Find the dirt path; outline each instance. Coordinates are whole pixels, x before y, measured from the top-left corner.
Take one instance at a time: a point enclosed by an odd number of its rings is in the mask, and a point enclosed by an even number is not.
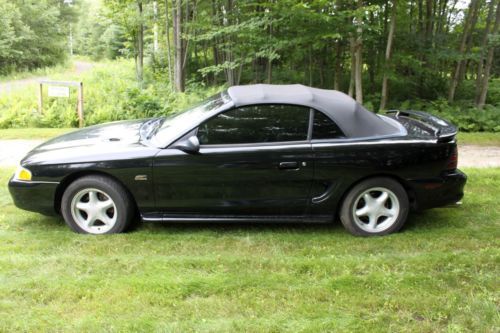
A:
[[[459,167],[500,167],[500,146],[487,146],[465,145],[459,145]],[[0,167],[11,166],[17,165],[24,155],[32,149],[43,142],[45,140],[0,140]]]
[[[34,77],[23,79],[0,82],[0,97],[3,93],[8,95],[13,92],[19,90],[26,88],[28,86],[33,85],[37,83],[41,80],[46,80],[50,79],[46,76],[41,76],[37,77]],[[66,73],[71,74],[81,74],[92,69],[94,64],[90,62],[80,61],[73,61],[73,67]]]
[[[459,145],[459,150],[458,163],[459,167],[500,167],[500,146],[488,146],[466,145]]]

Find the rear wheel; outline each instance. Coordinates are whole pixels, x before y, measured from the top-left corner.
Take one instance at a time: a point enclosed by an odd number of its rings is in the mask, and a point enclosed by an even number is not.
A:
[[[112,179],[101,175],[84,176],[71,183],[63,194],[61,206],[61,211],[64,219],[71,229],[78,233],[99,234],[110,234],[123,232],[130,224],[134,216],[134,206],[126,190],[118,183]]]
[[[340,217],[345,228],[354,235],[362,236],[381,235],[389,234],[398,231],[404,224],[407,218],[409,207],[408,195],[403,187],[395,180],[388,178],[373,178],[361,182],[352,188],[345,198],[341,206]]]

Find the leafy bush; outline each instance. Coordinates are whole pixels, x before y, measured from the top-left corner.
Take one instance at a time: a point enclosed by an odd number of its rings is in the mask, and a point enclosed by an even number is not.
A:
[[[134,65],[132,61],[123,59],[96,64],[92,71],[87,72],[81,77],[62,77],[52,76],[53,79],[76,79],[84,81],[85,117],[85,125],[91,125],[109,121],[143,118],[165,115],[185,108],[221,90],[222,86],[208,88],[201,82],[189,82],[187,93],[180,94],[172,92],[166,73],[147,71],[145,75],[145,81],[142,88],[138,86],[134,74]],[[45,127],[76,127],[78,123],[76,108],[76,92],[72,91],[70,99],[51,98],[45,97],[43,114],[38,113],[36,90],[34,85],[28,89],[7,95],[0,96],[0,128]],[[488,105],[482,110],[477,109],[469,102],[460,102],[450,105],[443,98],[435,101],[412,100],[403,102],[399,108],[425,111],[446,119],[458,126],[463,132],[474,132],[481,131],[500,132],[500,105]],[[500,100],[500,79],[491,81],[488,100]],[[375,109],[379,98],[377,94],[367,95],[365,106],[371,110]]]
[[[85,74],[80,78],[76,76],[64,79],[82,80],[84,85],[84,117],[86,126],[109,121],[143,118],[165,115],[185,108],[221,90],[223,87],[215,87],[207,88],[199,84],[192,84],[187,92],[182,94],[174,93],[164,79],[157,76],[151,79],[152,74],[148,72],[142,89],[140,89],[135,79],[133,63],[129,59],[97,64],[93,70]],[[50,98],[44,95],[44,107],[42,115],[38,111],[37,97],[34,85],[30,88],[7,95],[0,96],[0,128],[45,127],[76,127],[78,123],[76,110],[77,100],[77,92],[72,90],[70,99]],[[53,79],[57,79],[56,75]]]
[[[411,102],[407,101],[402,104],[399,109],[403,110],[408,109],[425,111],[447,120],[457,126],[461,131],[468,132],[500,132],[500,105],[486,105],[484,109],[481,110],[469,104],[454,104],[450,105],[446,100],[441,99],[434,101],[415,101]]]

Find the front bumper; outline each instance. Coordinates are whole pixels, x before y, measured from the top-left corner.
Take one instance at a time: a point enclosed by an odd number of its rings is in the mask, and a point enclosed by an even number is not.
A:
[[[8,188],[15,205],[21,209],[41,213],[45,215],[56,215],[57,213],[54,207],[55,194],[59,183],[55,182],[27,181],[22,181],[14,180],[12,176],[8,184]]]
[[[415,208],[418,210],[445,206],[456,203],[462,199],[464,195],[464,187],[468,177],[460,170],[457,169],[453,171],[444,173],[439,177],[434,179],[421,180],[411,181],[415,196]]]

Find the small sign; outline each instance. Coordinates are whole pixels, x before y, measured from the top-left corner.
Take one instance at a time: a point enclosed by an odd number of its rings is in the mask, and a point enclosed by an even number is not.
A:
[[[70,94],[70,90],[69,87],[61,86],[48,86],[48,96],[51,97],[60,97],[69,98]]]

